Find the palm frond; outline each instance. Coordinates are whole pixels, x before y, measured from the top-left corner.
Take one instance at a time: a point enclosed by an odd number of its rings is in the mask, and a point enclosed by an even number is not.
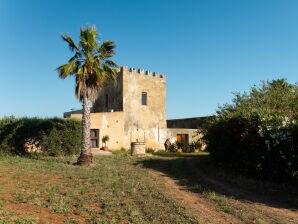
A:
[[[114,68],[118,68],[118,66],[114,61],[110,60],[105,60],[104,64],[105,64],[109,66]]]
[[[76,50],[79,51],[79,48],[76,44],[72,39],[70,36],[66,35],[61,35],[62,39],[68,43],[69,47],[72,52]]]
[[[76,61],[72,61],[66,64],[64,64],[60,66],[56,69],[58,71],[59,75],[59,77],[63,79],[70,75],[72,75],[76,73],[78,68],[78,63]]]
[[[74,61],[80,61],[82,58],[82,52],[78,51],[77,51],[74,56],[69,59],[69,62]]]
[[[81,28],[80,33],[80,37],[81,39],[80,44],[86,53],[87,54],[92,54],[98,47],[97,35],[98,36],[95,26],[88,26],[85,28]]]
[[[76,74],[77,77],[82,78],[84,77],[83,67],[81,66],[78,70]]]
[[[103,70],[98,67],[95,67],[94,69],[94,73],[96,81],[96,86],[100,87],[100,85],[101,87],[104,79],[104,75],[105,75]]]
[[[81,78],[77,76],[76,79],[75,91],[76,97],[79,101],[82,101],[83,99],[83,91],[85,88],[84,82],[83,82]]]
[[[103,42],[103,43],[99,48],[98,50],[101,55],[102,58],[107,58],[111,57],[115,55],[115,51],[114,50],[116,46],[114,42],[115,41],[111,41],[110,40]]]
[[[116,80],[116,76],[117,72],[116,69],[114,69],[109,66],[105,64],[101,65],[103,66],[103,70],[105,73],[105,78],[106,82],[114,82]]]

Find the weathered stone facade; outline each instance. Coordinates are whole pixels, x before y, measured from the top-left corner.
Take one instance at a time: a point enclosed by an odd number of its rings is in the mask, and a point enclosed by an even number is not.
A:
[[[152,147],[158,147],[158,143],[160,139],[160,130],[166,128],[166,76],[160,76],[156,73],[151,74],[149,71],[145,74],[143,70],[138,70],[138,73],[133,67],[128,71],[126,67],[122,67],[120,73],[123,74],[123,97],[124,127],[124,131],[130,135],[132,141],[144,141]],[[142,93],[147,94],[147,105],[142,105]]]
[[[94,103],[91,118],[91,129],[99,129],[100,137],[104,135],[110,135],[110,140],[108,144],[110,149],[130,148],[130,142],[145,142],[146,147],[157,149],[163,149],[166,138],[175,139],[177,134],[188,134],[190,142],[195,134],[196,129],[167,128],[166,113],[166,76],[139,69],[132,68],[128,69],[126,66],[122,66],[117,75],[117,82],[104,87],[99,94],[98,100]],[[81,118],[81,113],[74,112],[65,113],[66,117]]]
[[[118,72],[115,83],[113,83],[109,85],[104,87],[101,91],[98,97],[98,100],[94,103],[93,108],[93,112],[111,112],[111,110],[116,111],[123,111],[123,78],[124,78],[122,74]]]

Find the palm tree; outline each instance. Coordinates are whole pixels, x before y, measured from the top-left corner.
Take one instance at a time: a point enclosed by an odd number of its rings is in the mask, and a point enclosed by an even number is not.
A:
[[[80,155],[77,162],[78,165],[88,165],[92,164],[92,158],[90,138],[90,103],[95,101],[101,88],[112,81],[115,81],[118,67],[116,63],[110,59],[115,53],[115,45],[113,41],[106,41],[101,44],[97,38],[98,34],[94,26],[90,27],[88,26],[85,28],[80,28],[80,41],[77,45],[70,36],[62,35],[62,39],[68,43],[70,49],[74,54],[67,63],[60,66],[57,69],[60,78],[64,79],[69,76],[74,75],[75,77],[75,93],[78,100],[82,102],[83,106],[82,127],[82,146]]]

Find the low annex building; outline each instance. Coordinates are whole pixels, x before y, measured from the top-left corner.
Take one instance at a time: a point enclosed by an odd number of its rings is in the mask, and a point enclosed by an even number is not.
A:
[[[91,140],[93,150],[99,149],[102,145],[101,137],[107,134],[110,138],[107,144],[111,150],[117,150],[123,148],[130,148],[131,142],[145,142],[147,148],[158,149],[164,149],[164,144],[167,138],[172,142],[176,141],[182,141],[188,144],[192,141],[196,133],[196,127],[188,128],[186,124],[180,120],[166,120],[166,76],[155,72],[145,71],[140,69],[130,68],[129,70],[126,66],[122,66],[117,75],[117,80],[115,84],[111,84],[103,88],[99,94],[97,101],[93,105],[91,116]],[[64,113],[64,118],[76,118],[81,119],[83,113],[81,111],[73,111]],[[178,124],[182,124],[180,128]]]

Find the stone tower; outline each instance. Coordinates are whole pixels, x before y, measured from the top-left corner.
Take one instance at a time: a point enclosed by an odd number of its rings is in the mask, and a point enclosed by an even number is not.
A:
[[[166,129],[166,77],[155,72],[145,71],[139,68],[137,72],[135,68],[126,69],[128,68],[123,65],[117,75],[117,82],[103,88],[99,95],[98,99],[93,106],[93,112],[111,112],[122,111],[124,120],[124,130],[126,141],[145,141],[151,144],[161,142],[160,140],[161,130]]]
[[[94,104],[92,109],[91,118],[91,139],[94,150],[98,150],[103,145],[101,136],[108,135],[110,138],[108,145],[111,150],[115,150],[123,148],[130,148],[132,142],[144,142],[146,147],[156,149],[164,149],[164,142],[169,138],[171,142],[182,141],[188,144],[196,138],[197,134],[196,126],[189,128],[189,124],[190,119],[181,119],[169,121],[167,128],[166,113],[166,77],[155,72],[144,71],[143,69],[128,68],[123,65],[117,74],[115,83],[103,87],[99,94],[98,100]],[[82,110],[64,113],[65,117],[80,119],[82,118]],[[197,120],[194,117],[192,121]]]

